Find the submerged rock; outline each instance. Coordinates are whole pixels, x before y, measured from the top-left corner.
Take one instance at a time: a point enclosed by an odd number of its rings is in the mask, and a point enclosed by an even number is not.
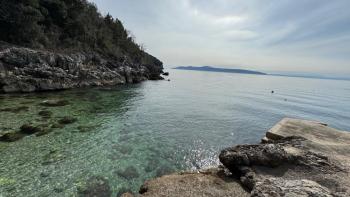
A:
[[[155,159],[150,159],[147,163],[146,167],[145,168],[145,172],[149,172],[148,173],[156,170],[160,163],[160,161],[158,159],[154,158]]]
[[[67,117],[64,117],[58,121],[58,123],[63,125],[72,124],[76,122],[77,120],[77,118],[73,117],[65,116]]]
[[[24,136],[25,138],[25,135],[21,133],[17,132],[10,132],[6,133],[1,136],[0,137],[0,141],[5,142],[14,142],[19,140],[23,138]]]
[[[78,131],[82,133],[84,133],[92,131],[95,129],[95,126],[81,125],[77,127]]]
[[[41,111],[37,114],[43,118],[50,118],[51,117],[53,113],[51,111],[43,110]]]
[[[20,106],[18,107],[10,108],[6,108],[0,109],[0,112],[5,112],[18,113],[24,111],[28,111],[29,107],[25,106]]]
[[[25,124],[20,127],[20,132],[26,134],[30,135],[33,134],[37,133],[42,131],[42,128],[38,126],[36,126],[29,124]]]
[[[118,170],[116,173],[120,176],[128,180],[134,179],[139,177],[140,176],[137,169],[135,167],[131,166],[128,167],[123,170]]]
[[[63,100],[46,100],[42,102],[41,101],[40,105],[48,107],[56,107],[65,106],[70,104],[69,101]]]
[[[51,151],[45,155],[43,156],[43,160],[42,165],[48,165],[56,163],[65,159],[67,157],[64,154],[56,150],[53,150]]]
[[[164,175],[173,173],[175,170],[172,168],[168,166],[164,165],[160,166],[156,171],[156,177],[160,177]]]
[[[51,132],[52,131],[49,125],[45,124],[39,125],[25,124],[20,127],[19,131],[15,131],[6,133],[0,136],[0,141],[7,142],[12,142],[17,141],[21,139],[26,136],[35,134],[36,136],[40,136],[45,135]]]
[[[112,191],[109,185],[108,180],[102,177],[95,176],[97,177],[92,177],[84,184],[78,186],[77,188],[79,197],[111,197],[112,193]]]
[[[46,126],[41,128],[43,129],[39,132],[35,134],[37,137],[49,134],[50,133],[53,131],[52,128],[48,127],[50,126]]]
[[[114,146],[114,149],[121,153],[125,155],[131,154],[133,150],[134,149],[130,146],[124,145],[118,145]]]
[[[51,125],[51,128],[57,129],[61,129],[65,127],[65,125],[63,124],[55,123]]]

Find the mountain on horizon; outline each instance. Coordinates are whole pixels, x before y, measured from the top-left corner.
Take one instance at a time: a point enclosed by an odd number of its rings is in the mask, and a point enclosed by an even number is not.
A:
[[[241,69],[236,69],[224,68],[220,68],[209,66],[193,67],[195,66],[178,66],[180,67],[176,67],[173,69],[186,70],[199,71],[216,72],[234,73],[246,74],[263,75],[267,75],[267,74],[262,72],[249,70]]]

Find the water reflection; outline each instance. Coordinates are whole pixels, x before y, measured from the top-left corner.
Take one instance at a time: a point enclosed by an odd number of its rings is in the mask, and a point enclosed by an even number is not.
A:
[[[14,142],[0,142],[0,194],[7,196],[73,196],[80,194],[99,192],[114,196],[126,191],[137,191],[144,180],[179,170],[197,169],[218,164],[218,153],[222,148],[236,144],[257,143],[268,129],[285,116],[319,120],[329,123],[333,127],[350,131],[350,109],[349,103],[350,93],[345,91],[350,82],[309,79],[227,74],[223,73],[208,73],[181,71],[172,71],[172,82],[160,81],[152,81],[136,85],[99,89],[86,89],[35,94],[13,95],[0,95],[0,133],[19,131],[21,126],[28,123],[45,128],[50,128],[49,132],[39,136],[28,134]],[[276,92],[271,95],[271,89]]]

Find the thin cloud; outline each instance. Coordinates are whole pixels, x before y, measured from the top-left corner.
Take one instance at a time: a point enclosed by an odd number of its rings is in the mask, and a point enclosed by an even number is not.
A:
[[[137,41],[146,45],[148,51],[161,59],[168,65],[190,64],[195,65],[215,65],[231,67],[235,65],[244,65],[245,68],[265,71],[278,70],[305,72],[340,73],[350,73],[350,57],[347,57],[350,52],[350,13],[348,9],[350,5],[350,1],[346,0],[331,1],[327,0],[310,0],[306,1],[284,0],[253,0],[249,1],[243,0],[134,0],[127,1],[121,0],[93,0],[103,13],[110,13],[124,22],[125,26],[135,34]]]

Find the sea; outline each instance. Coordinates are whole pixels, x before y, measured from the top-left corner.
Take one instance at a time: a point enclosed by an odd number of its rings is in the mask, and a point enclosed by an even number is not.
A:
[[[195,170],[219,165],[218,155],[223,148],[243,144],[258,143],[268,130],[283,118],[287,117],[321,121],[337,129],[350,131],[350,81],[274,76],[177,70],[169,68],[170,76],[162,81],[148,81],[138,84],[99,88],[89,88],[54,92],[0,95],[0,133],[18,131],[22,125],[27,124],[57,127],[59,120],[65,117],[73,117],[78,121],[51,129],[46,135],[29,135],[15,142],[0,142],[0,197],[83,196],[84,192],[92,191],[100,179],[105,184],[96,186],[116,196],[127,191],[136,193],[145,180],[171,173],[187,170]],[[58,100],[65,101],[65,106],[47,106],[42,103]],[[53,115],[44,118],[39,115],[39,111],[50,111]],[[16,108],[20,110],[5,110]]]

